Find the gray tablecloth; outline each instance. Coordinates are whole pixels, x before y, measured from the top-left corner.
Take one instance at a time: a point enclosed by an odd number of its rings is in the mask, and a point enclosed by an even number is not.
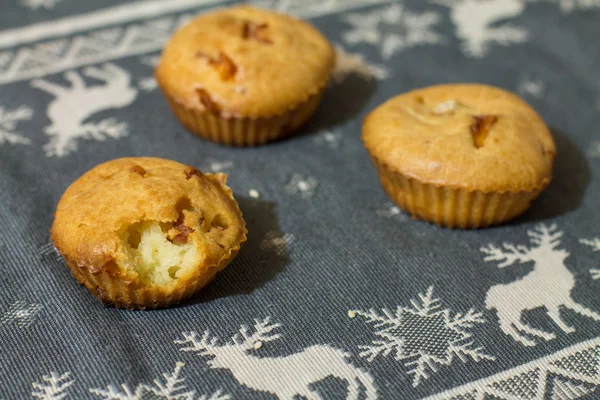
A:
[[[236,149],[205,142],[187,133],[172,116],[151,75],[159,53],[171,33],[198,12],[232,3],[221,0],[187,0],[155,1],[1,0],[0,9],[0,399],[292,399],[551,399],[600,398],[600,179],[600,1],[596,0],[303,0],[249,1],[309,19],[338,46],[339,64],[321,107],[301,135],[260,148]],[[97,163],[123,156],[159,156],[227,174],[248,224],[249,238],[238,258],[193,300],[172,309],[140,312],[106,308],[75,282],[48,235],[56,203],[70,183]],[[528,213],[507,226],[475,231],[451,231],[410,219],[388,200],[359,138],[362,118],[385,99],[418,86],[461,81],[490,83],[519,93],[539,111],[553,131],[558,146],[555,179]]]

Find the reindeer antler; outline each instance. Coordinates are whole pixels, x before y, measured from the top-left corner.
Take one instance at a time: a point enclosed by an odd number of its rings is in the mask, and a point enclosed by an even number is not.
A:
[[[554,248],[560,244],[560,239],[564,233],[561,231],[556,231],[557,227],[555,223],[549,226],[549,227],[543,224],[540,224],[533,229],[527,232],[531,242],[539,247],[545,246],[549,246],[550,248]]]
[[[484,257],[484,261],[503,261],[497,265],[500,269],[511,265],[518,261],[518,262],[523,263],[531,261],[530,250],[524,246],[516,246],[511,244],[503,243],[504,250],[491,244],[487,247],[480,248],[480,251],[488,255]]]
[[[207,354],[211,354],[211,349],[218,347],[217,345],[219,338],[215,336],[211,338],[210,330],[206,330],[203,335],[199,340],[198,334],[194,331],[188,333],[184,332],[182,333],[184,339],[176,340],[175,339],[174,343],[183,345],[190,344],[188,347],[184,347],[179,350],[184,351],[198,352],[202,355]]]
[[[241,326],[239,332],[234,335],[231,340],[234,345],[250,348],[259,342],[266,342],[279,339],[282,335],[278,334],[269,335],[270,332],[282,325],[278,323],[272,323],[270,317],[267,317],[261,321],[256,318],[254,327],[255,333],[249,336],[249,328],[246,324]]]

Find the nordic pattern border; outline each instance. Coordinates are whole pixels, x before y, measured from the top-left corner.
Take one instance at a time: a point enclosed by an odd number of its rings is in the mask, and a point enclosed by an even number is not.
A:
[[[82,66],[156,51],[162,48],[174,30],[194,16],[197,9],[204,6],[218,6],[228,0],[154,0],[118,6],[81,15],[7,31],[0,31],[0,48],[31,42],[53,35],[54,39],[22,46],[15,50],[0,51],[0,85],[43,76]],[[320,7],[309,6],[303,9],[294,10],[296,15],[303,18],[313,18],[371,5],[386,4],[394,0],[346,0],[342,1],[331,1]]]
[[[444,400],[476,391],[485,391],[486,393],[490,391],[489,385],[499,381],[530,370],[536,368],[541,368],[547,370],[553,370],[551,363],[560,359],[595,346],[600,346],[600,336],[592,339],[570,346],[551,354],[530,362],[479,380],[470,382],[463,385],[422,399],[423,400]],[[600,384],[600,382],[593,382],[596,384]]]

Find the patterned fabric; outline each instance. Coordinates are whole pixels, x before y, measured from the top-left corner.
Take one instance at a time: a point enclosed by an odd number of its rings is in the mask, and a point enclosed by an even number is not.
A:
[[[0,399],[222,400],[227,399],[445,399],[600,399],[600,155],[599,0],[249,0],[253,4],[287,12],[312,21],[338,46],[338,64],[322,106],[300,136],[259,148],[233,149],[202,141],[187,133],[169,112],[152,76],[160,50],[174,30],[199,12],[233,3],[223,0],[78,1],[74,0],[0,0]],[[157,156],[177,160],[210,172],[225,171],[248,223],[249,240],[236,260],[194,300],[173,309],[137,312],[106,308],[74,281],[48,235],[56,204],[65,188],[86,170],[103,161],[124,156]],[[558,146],[555,179],[529,212],[510,225],[477,231],[451,231],[410,219],[386,198],[359,138],[362,118],[385,99],[412,88],[457,80],[490,83],[520,93],[549,122]]]

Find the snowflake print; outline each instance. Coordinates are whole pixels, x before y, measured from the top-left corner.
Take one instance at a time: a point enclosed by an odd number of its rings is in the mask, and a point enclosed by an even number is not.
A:
[[[13,144],[29,144],[31,141],[15,131],[17,125],[20,121],[29,120],[33,117],[33,111],[29,108],[25,106],[21,106],[13,110],[8,110],[1,106],[0,107],[0,146],[4,143]]]
[[[205,162],[205,166],[204,170],[212,172],[212,173],[221,172],[231,169],[234,165],[233,162],[229,161],[221,161],[213,159],[209,159]]]
[[[399,207],[392,203],[388,203],[384,206],[376,210],[377,215],[383,218],[394,219],[402,221],[406,221],[406,216]]]
[[[5,313],[0,318],[0,323],[5,324],[14,324],[20,328],[26,328],[33,324],[35,318],[43,306],[35,303],[29,304],[20,300],[13,303]]]
[[[344,17],[345,21],[353,27],[343,35],[344,40],[350,44],[366,43],[372,45],[379,45],[382,56],[386,60],[398,53],[415,46],[427,44],[441,44],[445,42],[444,38],[431,29],[442,20],[437,12],[427,12],[418,14],[407,11],[402,5],[394,4],[363,13],[352,13]]]
[[[334,83],[342,83],[349,75],[355,75],[368,80],[373,79],[382,80],[388,78],[390,74],[389,70],[385,65],[371,63],[367,61],[363,55],[359,53],[350,53],[339,47],[336,48],[336,62],[332,77]]]
[[[49,376],[43,376],[41,383],[36,382],[32,383],[33,389],[31,395],[36,398],[42,400],[61,400],[68,396],[67,390],[75,382],[70,377],[71,373],[67,372],[61,375],[56,374],[55,372],[51,372]]]
[[[592,247],[593,251],[596,252],[600,251],[600,238],[595,238],[592,240],[584,239],[580,239],[580,243],[588,246]]]
[[[518,88],[518,92],[523,95],[529,95],[536,98],[540,98],[544,94],[545,86],[544,82],[540,80],[525,79],[519,83]]]
[[[289,183],[285,187],[285,192],[291,195],[299,194],[301,198],[306,199],[311,198],[315,193],[318,184],[317,180],[312,177],[303,177],[302,175],[295,173]]]
[[[131,389],[127,384],[122,384],[120,390],[111,385],[107,386],[106,389],[90,389],[89,392],[105,400],[144,400],[148,399],[177,400],[195,400],[196,391],[187,391],[184,383],[185,379],[180,377],[183,368],[185,364],[181,362],[177,362],[173,373],[163,373],[163,381],[157,379],[153,381],[154,385],[139,384],[135,389]],[[222,395],[220,390],[209,397],[205,395],[198,398],[198,400],[227,400],[231,398],[227,395]]]
[[[600,158],[600,141],[592,141],[590,147],[588,151],[588,155],[592,158],[597,159],[595,158]]]
[[[353,310],[357,315],[363,317],[376,328],[374,334],[382,339],[372,340],[372,345],[358,346],[362,351],[358,354],[371,362],[380,356],[385,357],[392,355],[395,360],[404,362],[408,374],[413,375],[413,388],[429,378],[431,374],[438,372],[439,366],[448,366],[457,358],[463,362],[467,362],[469,358],[473,361],[478,362],[482,360],[495,360],[495,357],[485,354],[482,347],[474,347],[473,335],[467,330],[477,324],[485,323],[481,313],[471,309],[465,314],[457,313],[452,317],[450,309],[441,309],[441,301],[433,296],[433,285],[423,294],[419,294],[419,300],[411,300],[411,307],[398,307],[395,312],[383,308],[380,313],[372,309],[368,311]]]
[[[271,251],[275,252],[278,256],[282,256],[286,253],[287,249],[295,240],[295,236],[291,234],[286,233],[281,236],[281,235],[274,231],[268,231],[264,238],[260,244],[260,249],[264,251]]]
[[[336,149],[339,148],[342,140],[342,132],[337,130],[332,131],[328,130],[316,136],[313,140],[314,143],[320,145],[326,145],[332,149]]]
[[[62,1],[63,0],[20,0],[20,5],[27,7],[33,10],[36,10],[40,8],[52,9],[58,3]]]

